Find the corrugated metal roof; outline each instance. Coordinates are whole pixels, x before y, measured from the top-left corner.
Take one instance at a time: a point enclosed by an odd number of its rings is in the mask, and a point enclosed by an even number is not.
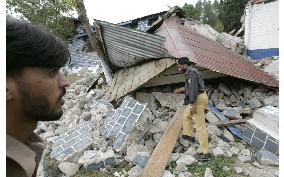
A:
[[[179,24],[179,19],[176,17],[170,17],[169,19],[165,20],[162,26],[158,30],[157,34],[162,36],[166,38],[165,46],[171,55],[178,58],[179,57],[186,56],[189,58],[199,66],[208,69],[212,70],[216,72],[235,77],[274,87],[278,87],[279,82],[269,74],[254,66],[252,62],[245,58],[244,56],[237,54],[226,48],[217,42],[209,39]]]
[[[160,36],[138,31],[133,30],[106,22],[96,20],[101,27],[103,36],[108,56],[109,62],[115,66],[122,67],[129,67],[139,63],[143,61],[149,60],[153,60],[155,58],[161,58],[169,56],[167,52],[164,47],[165,38]]]

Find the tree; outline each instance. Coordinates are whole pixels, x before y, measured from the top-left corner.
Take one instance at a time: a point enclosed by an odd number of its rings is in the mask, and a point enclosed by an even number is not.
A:
[[[240,29],[242,25],[240,21],[242,15],[243,15],[246,3],[249,1],[247,0],[224,0],[224,2],[222,6],[223,13],[220,14],[221,20],[223,23],[224,27],[224,31],[228,33],[233,30],[235,29],[236,31]]]
[[[185,13],[187,17],[195,19],[195,9],[193,5],[191,4],[189,4],[185,3],[183,7],[182,8],[182,9]]]
[[[65,39],[67,39],[73,36],[75,32],[75,27],[74,20],[69,13],[72,11],[73,7],[67,4],[64,4],[62,0],[44,0],[40,1],[36,0],[7,0],[6,5],[7,9],[7,13],[17,13],[21,14],[20,18],[28,21],[34,24],[41,24],[45,26],[54,33]],[[65,27],[68,26],[68,28]]]

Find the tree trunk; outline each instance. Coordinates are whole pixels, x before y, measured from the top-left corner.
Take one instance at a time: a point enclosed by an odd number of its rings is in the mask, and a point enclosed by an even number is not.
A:
[[[98,55],[101,62],[102,67],[106,80],[107,83],[110,87],[112,79],[112,74],[107,61],[104,53],[102,48],[102,44],[100,44],[100,42],[96,37],[89,22],[89,20],[87,16],[86,11],[83,0],[77,0],[76,10],[78,15],[79,20],[81,21],[84,26],[87,33],[92,46],[93,50],[97,52]]]

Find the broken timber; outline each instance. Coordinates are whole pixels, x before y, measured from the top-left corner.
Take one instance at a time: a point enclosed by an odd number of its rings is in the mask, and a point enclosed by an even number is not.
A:
[[[216,125],[218,127],[222,127],[234,125],[244,124],[251,118],[248,118],[244,119],[233,120],[227,121],[222,121],[214,123],[214,125]]]
[[[178,108],[173,118],[169,124],[167,128],[153,152],[145,167],[142,172],[141,177],[160,177],[162,174],[165,168],[173,150],[177,140],[179,134],[182,127],[182,123],[183,113],[186,107],[187,106],[183,106],[179,108]]]
[[[208,106],[208,110],[213,111],[211,112],[215,115],[221,120],[225,122],[227,122],[230,120],[224,116],[220,111],[211,104],[209,102]],[[237,128],[233,126],[229,126],[228,128],[232,134],[233,134],[239,137],[239,138],[243,139],[243,135],[240,129]]]

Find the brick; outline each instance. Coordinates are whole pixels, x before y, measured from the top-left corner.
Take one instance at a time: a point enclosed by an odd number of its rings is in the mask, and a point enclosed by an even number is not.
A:
[[[98,163],[94,163],[87,166],[86,169],[88,171],[94,171],[98,170],[102,168],[105,168],[104,162],[102,161]]]
[[[262,149],[264,146],[264,142],[258,139],[254,136],[252,139],[251,144],[259,149]]]
[[[86,138],[82,140],[73,146],[76,151],[85,147],[91,143],[92,141],[88,138]]]
[[[118,124],[115,124],[111,131],[110,132],[108,136],[110,137],[113,136],[111,137],[116,137],[120,130],[121,130],[122,126]]]
[[[90,132],[86,132],[86,133],[81,134],[78,136],[80,139],[91,138]]]
[[[55,156],[56,159],[59,160],[63,160],[75,153],[75,150],[71,147],[65,150],[61,153]]]
[[[126,117],[128,117],[130,115],[131,111],[131,109],[129,108],[125,108],[123,111],[122,115]]]
[[[134,100],[130,100],[127,106],[127,107],[131,108],[135,107],[135,106],[137,102]]]
[[[62,145],[63,148],[66,149],[79,142],[80,140],[80,138],[76,137],[74,138],[68,142]]]
[[[243,136],[247,138],[248,140],[249,138],[249,142],[252,138],[252,136],[254,132],[254,129],[249,128],[251,127],[245,126],[243,133]]]
[[[83,127],[79,130],[77,131],[81,134],[91,130],[92,128],[89,126],[91,125]]]
[[[111,118],[115,113],[115,110],[113,110],[107,115]]]
[[[131,116],[129,116],[124,125],[122,129],[122,132],[126,134],[128,133],[133,126],[136,121],[138,117],[139,116],[132,113]]]
[[[64,135],[65,134],[62,135],[58,137],[53,139],[52,142],[55,143],[63,139]]]
[[[75,137],[79,135],[79,133],[78,132],[74,132],[74,133],[64,138],[64,141],[67,142],[74,138]]]
[[[107,136],[111,130],[113,126],[111,125],[107,125],[104,130],[103,133],[104,136]]]
[[[121,115],[114,115],[110,121],[109,124],[114,125],[117,121],[120,116]]]
[[[115,141],[113,145],[114,149],[116,149],[120,147],[122,147],[120,146],[124,143],[126,135],[125,135],[121,133],[119,133],[118,136],[117,136]]]
[[[274,142],[269,139],[267,139],[264,149],[269,151],[273,153],[274,154],[279,154],[279,144]]]
[[[124,124],[127,118],[128,117],[122,116],[120,116],[117,122],[118,123],[122,125]]]
[[[123,101],[123,102],[120,106],[119,108],[123,110],[127,105],[128,102],[127,101]]]
[[[66,134],[69,135],[73,133],[79,129],[81,127],[77,126],[73,128],[72,129],[67,131]]]
[[[139,104],[137,104],[134,109],[133,112],[133,113],[140,114],[141,114],[144,108],[144,106]]]
[[[63,148],[59,147],[58,147],[53,150],[52,151],[50,154],[51,159],[52,158],[57,155],[63,152]]]
[[[53,143],[52,148],[53,149],[65,143],[64,142],[61,138],[60,141],[59,141],[55,143]]]
[[[266,133],[262,131],[257,128],[255,131],[254,136],[263,141],[265,141],[266,137],[267,137],[267,134]]]

